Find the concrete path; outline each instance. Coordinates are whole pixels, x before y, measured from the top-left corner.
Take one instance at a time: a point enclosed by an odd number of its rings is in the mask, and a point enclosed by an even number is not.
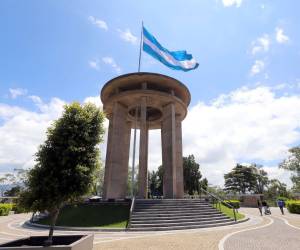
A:
[[[300,224],[300,216],[290,214],[285,210],[285,215],[281,215],[278,208],[272,208],[272,216],[264,216],[270,221],[264,226],[260,226],[255,229],[246,229],[232,233],[228,235],[220,242],[219,247],[220,250],[237,250],[235,249],[252,250],[262,249],[271,250],[277,249],[300,250],[300,227],[295,226]]]
[[[277,210],[272,209],[272,216],[259,216],[257,209],[241,209],[241,212],[247,213],[251,219],[247,222],[229,226],[214,228],[187,230],[178,231],[158,232],[94,232],[95,239],[94,242],[94,250],[103,249],[126,249],[130,250],[141,249],[199,249],[210,250],[255,249],[299,249],[300,241],[300,215],[287,214],[282,217]],[[47,235],[47,229],[27,228],[22,225],[30,216],[25,214],[0,217],[0,243],[32,235]],[[62,231],[56,230],[55,235],[68,234],[78,234],[87,232]]]

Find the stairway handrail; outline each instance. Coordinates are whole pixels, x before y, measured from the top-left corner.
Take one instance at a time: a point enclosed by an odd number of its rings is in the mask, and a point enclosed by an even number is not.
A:
[[[208,195],[212,197],[222,203],[227,205],[229,208],[233,209],[234,219],[236,221],[237,221],[236,214],[234,206],[233,206],[220,197],[216,195],[209,192],[201,187],[200,186],[200,190],[205,192]]]
[[[127,229],[130,225],[131,218],[134,207],[135,201],[135,196],[133,196],[131,203],[131,207],[130,208],[128,222],[126,227]]]

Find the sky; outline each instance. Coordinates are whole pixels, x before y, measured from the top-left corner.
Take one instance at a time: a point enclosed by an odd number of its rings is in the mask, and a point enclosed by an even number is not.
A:
[[[141,28],[141,22],[168,50],[186,50],[193,55],[199,64],[198,69],[188,72],[174,71],[142,52],[141,71],[160,73],[176,78],[188,87],[192,97],[188,114],[183,123],[183,155],[194,154],[202,173],[212,185],[223,185],[224,175],[238,163],[260,163],[272,178],[277,178],[290,186],[289,173],[278,168],[278,164],[288,156],[288,149],[300,144],[300,31],[298,27],[300,2],[291,0],[192,0],[188,1],[172,0],[160,1],[158,5],[152,1],[130,0],[125,1],[75,0],[29,0],[25,1],[11,0],[0,0],[0,7],[0,175],[18,168],[31,168],[34,164],[34,155],[46,136],[45,131],[62,113],[63,105],[74,101],[85,102],[90,101],[102,107],[99,94],[103,85],[109,80],[120,75],[137,71]],[[151,131],[149,140],[149,170],[155,169],[161,164],[160,131]],[[105,159],[106,139],[100,146],[103,160]]]

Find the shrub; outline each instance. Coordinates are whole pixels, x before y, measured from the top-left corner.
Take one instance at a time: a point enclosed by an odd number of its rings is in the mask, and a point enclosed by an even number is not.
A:
[[[286,206],[289,212],[292,213],[300,214],[300,200],[289,200],[286,202]]]
[[[26,210],[17,204],[12,204],[12,212],[13,210],[15,214],[23,213],[28,212]]]
[[[232,206],[236,209],[239,209],[240,207],[240,202],[237,200],[224,200],[224,203],[223,204],[228,207],[230,207],[226,204],[228,204]]]
[[[0,204],[0,216],[7,216],[12,209],[12,204]]]

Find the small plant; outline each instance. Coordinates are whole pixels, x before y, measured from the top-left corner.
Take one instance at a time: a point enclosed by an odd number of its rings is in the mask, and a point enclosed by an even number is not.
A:
[[[0,204],[0,216],[7,216],[12,209],[13,205],[11,204]]]

